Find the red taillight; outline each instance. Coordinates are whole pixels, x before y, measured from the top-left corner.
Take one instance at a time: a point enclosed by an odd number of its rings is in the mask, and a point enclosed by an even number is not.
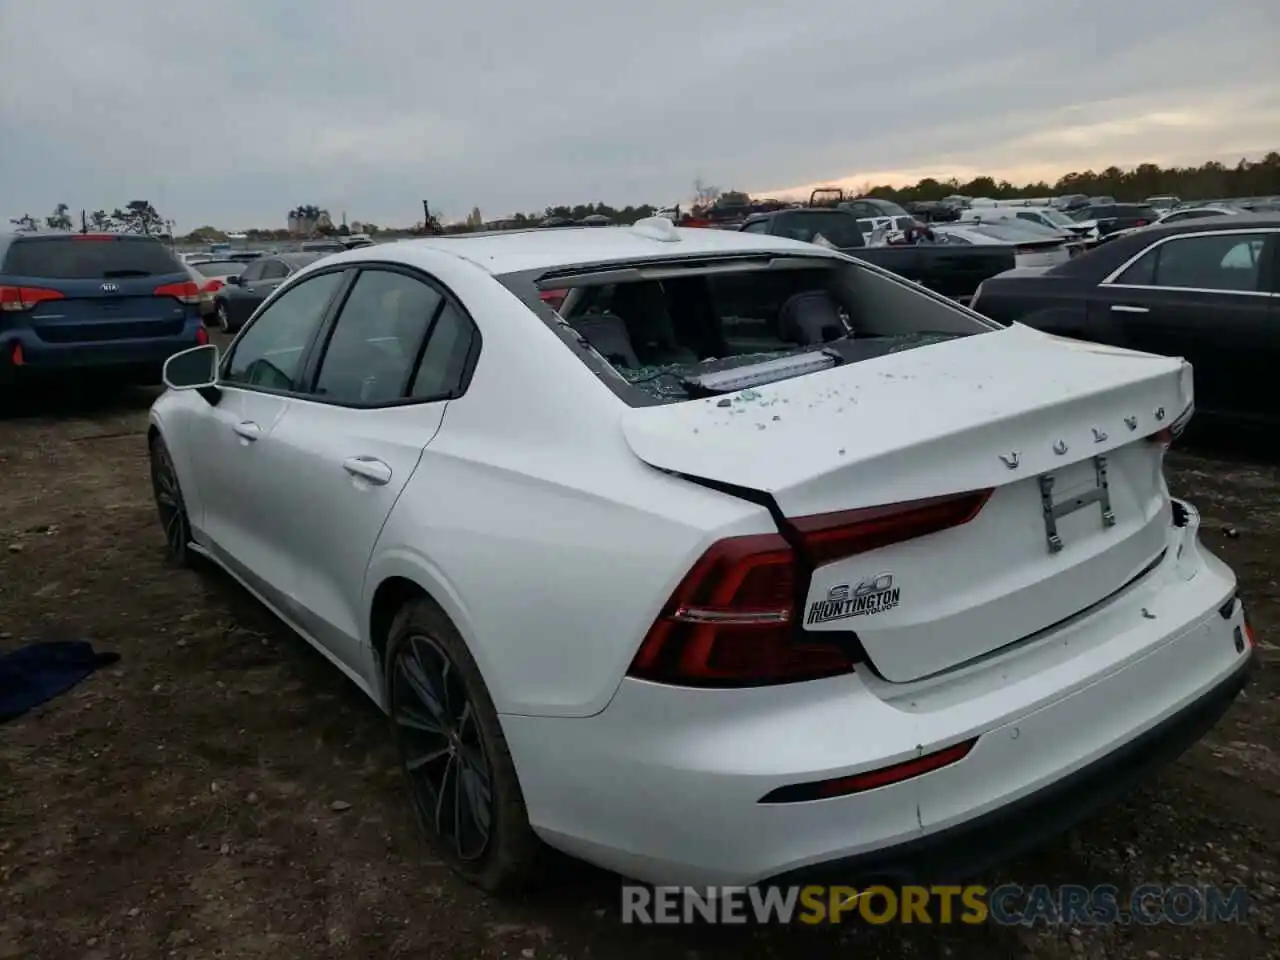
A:
[[[25,358],[23,348],[21,343],[15,341],[12,345],[10,353],[10,361],[12,365],[17,366],[25,365]]]
[[[786,803],[803,802],[849,795],[907,780],[958,762],[967,756],[977,742],[975,738],[941,750],[887,767],[837,779],[784,786],[765,795],[759,803]]]
[[[1243,630],[1248,646],[1251,650],[1256,649],[1257,643],[1255,635],[1252,627],[1246,617],[1243,624]]]
[[[0,286],[0,310],[7,311],[22,311],[30,309],[40,302],[63,299],[64,294],[55,290],[34,287]]]
[[[1139,219],[1135,221],[1135,227],[1143,227],[1147,225],[1148,221],[1143,219]]]
[[[549,305],[553,309],[558,310],[562,304],[569,291],[563,290],[552,290],[540,291],[539,296],[540,300]]]
[[[685,686],[753,686],[816,679],[850,672],[855,667],[852,653],[836,638],[802,630],[796,614],[797,602],[807,591],[806,570],[843,558],[962,525],[975,517],[993,491],[987,490],[902,503],[791,519],[789,532],[801,552],[779,533],[728,538],[713,545],[682,580],[646,637],[628,672],[632,677]]]
[[[631,676],[652,681],[690,686],[750,686],[806,680],[850,672],[853,666],[850,656],[834,644],[796,639],[794,615],[798,581],[797,557],[789,543],[777,533],[726,538],[711,546],[683,579],[646,637],[629,670]]]
[[[160,286],[153,291],[153,295],[159,297],[172,297],[184,303],[191,304],[199,303],[201,296],[201,290],[199,285],[194,281],[189,280]]]
[[[202,290],[206,293],[214,293],[221,289],[225,286],[225,282],[221,279],[215,278],[207,282]]]
[[[196,330],[196,338],[197,344],[202,346],[209,344],[209,335],[202,323]]]
[[[981,490],[908,502],[795,518],[789,521],[798,534],[807,560],[815,567],[851,556],[963,525],[975,518],[992,494],[993,490]]]

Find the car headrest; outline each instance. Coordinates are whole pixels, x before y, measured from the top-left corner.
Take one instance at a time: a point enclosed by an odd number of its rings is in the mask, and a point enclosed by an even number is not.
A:
[[[611,313],[600,313],[577,318],[572,321],[571,326],[586,339],[589,344],[613,365],[635,369],[641,366],[638,360],[625,325],[621,317]]]
[[[830,294],[825,291],[806,291],[792,296],[784,302],[779,314],[779,333],[783,340],[804,345],[818,344],[831,341],[845,335],[848,331],[837,304]]]

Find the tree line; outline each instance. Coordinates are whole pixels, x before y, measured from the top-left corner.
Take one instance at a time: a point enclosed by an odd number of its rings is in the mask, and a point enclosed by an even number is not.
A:
[[[151,203],[145,200],[134,200],[128,202],[123,209],[118,207],[109,213],[104,209],[92,211],[82,210],[76,222],[67,203],[58,203],[51,214],[43,218],[43,225],[51,230],[79,230],[83,232],[120,232],[159,236],[169,234],[173,225],[161,217]],[[21,216],[10,219],[10,224],[20,231],[29,232],[41,229],[41,220],[26,212]]]
[[[1013,199],[1075,194],[1113,197],[1118,200],[1136,202],[1152,196],[1169,195],[1188,201],[1280,195],[1280,152],[1272,151],[1256,162],[1243,158],[1232,168],[1213,160],[1197,167],[1163,167],[1149,162],[1128,170],[1113,166],[1100,171],[1070,172],[1053,183],[1044,181],[1018,185],[984,175],[969,181],[924,179],[909,187],[896,188],[886,185],[864,185],[860,194],[898,202],[937,201],[954,194],[995,199]]]
[[[1019,185],[985,175],[966,181],[926,178],[908,187],[863,183],[857,194],[898,202],[937,201],[951,195],[1011,199],[1073,194],[1113,197],[1121,201],[1139,201],[1154,195],[1173,195],[1185,201],[1280,195],[1280,152],[1272,151],[1256,162],[1243,157],[1233,168],[1213,160],[1196,167],[1163,167],[1149,162],[1127,170],[1115,166],[1066,174],[1053,183],[1041,181]],[[134,200],[115,210],[81,211],[78,223],[65,202],[42,220],[49,229],[135,232],[148,235],[165,235],[172,227],[147,200]],[[581,221],[589,217],[604,217],[617,224],[628,224],[655,214],[658,208],[651,204],[618,206],[597,202],[547,206],[541,211],[514,214],[499,221],[504,226],[527,227],[549,220]],[[697,215],[718,204],[739,204],[750,199],[743,191],[723,190],[697,179],[690,213]],[[344,225],[332,226],[322,208],[308,203],[289,212],[305,222],[316,222],[314,232],[340,235],[351,231]],[[369,222],[362,225],[363,232],[425,233],[439,230],[434,218],[427,213],[428,220],[407,229],[379,228]],[[464,232],[486,226],[477,207],[463,222],[442,228],[446,232]],[[224,231],[204,225],[182,239],[201,242],[226,238]],[[286,240],[293,236],[288,230],[252,229],[245,232],[249,238]],[[9,221],[20,230],[38,230],[42,221],[26,213]]]

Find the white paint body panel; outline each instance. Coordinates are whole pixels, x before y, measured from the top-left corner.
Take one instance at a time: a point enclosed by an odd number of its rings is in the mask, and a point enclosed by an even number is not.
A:
[[[199,549],[224,566],[381,704],[380,665],[369,617],[377,587],[391,577],[410,579],[433,597],[457,626],[480,666],[512,750],[533,826],[550,843],[610,868],[655,882],[741,882],[931,832],[1007,802],[1139,734],[1229,673],[1238,660],[1217,607],[1235,590],[1232,573],[1197,546],[1195,528],[1171,528],[1159,459],[1131,446],[1122,415],[1134,413],[1148,434],[1161,404],[1172,417],[1191,400],[1189,371],[1176,361],[1051,338],[1021,327],[917,349],[761,388],[753,400],[629,408],[492,275],[582,262],[755,251],[848,259],[805,243],[723,231],[682,229],[678,245],[608,228],[415,241],[349,251],[316,264],[396,262],[427,271],[467,306],[485,341],[467,394],[447,402],[363,412],[229,388],[216,408],[194,393],[169,391],[156,401],[150,419],[172,450]],[[884,622],[874,656],[906,679],[982,652],[982,604],[997,604],[1020,630],[1058,585],[1068,599],[1122,568],[1170,549],[1155,570],[1070,625],[924,682],[889,682],[866,672],[815,682],[746,690],[693,690],[625,679],[626,667],[671,591],[706,547],[722,537],[777,530],[767,507],[689,482],[671,470],[766,490],[788,514],[823,512],[986,487],[998,488],[977,526],[930,558],[910,555],[923,544],[887,548],[919,602]],[[1121,525],[1110,542],[1064,524],[1060,572],[1046,567],[1041,519],[1027,503],[1028,478],[1097,453],[1115,457]],[[875,768],[981,734],[973,754],[952,768],[858,796],[809,804],[761,807],[759,796],[781,785]],[[363,487],[341,469],[345,457],[374,454],[393,468],[388,487]],[[950,646],[928,640],[932,621],[977,609],[963,636]],[[845,560],[817,573],[811,595],[864,569]],[[258,441],[241,443],[230,428],[248,418],[263,428]],[[1021,452],[1017,474],[998,459],[1013,448]],[[1101,424],[1113,439],[1095,445],[1090,429]],[[1069,458],[1053,454],[1056,437],[1071,445]],[[1013,724],[1025,731],[1016,742],[1001,734]]]

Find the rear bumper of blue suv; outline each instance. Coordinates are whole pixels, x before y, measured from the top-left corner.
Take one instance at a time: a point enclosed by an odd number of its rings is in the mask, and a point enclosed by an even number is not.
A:
[[[72,374],[141,383],[159,383],[164,362],[175,353],[208,341],[199,311],[193,308],[174,332],[165,331],[167,335],[53,342],[44,339],[31,327],[0,329],[0,386],[31,382],[61,380]]]

